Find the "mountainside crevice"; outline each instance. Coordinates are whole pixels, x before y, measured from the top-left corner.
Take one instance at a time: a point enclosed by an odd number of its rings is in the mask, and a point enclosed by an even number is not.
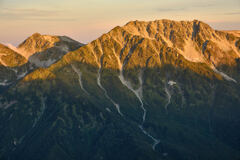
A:
[[[239,67],[240,69],[239,35],[232,32],[214,30],[208,25],[200,21],[181,21],[157,20],[152,22],[132,21],[121,27],[117,27],[93,41],[85,45],[76,42],[67,37],[53,36],[46,36],[35,33],[18,47],[29,53],[29,62],[25,64],[30,68],[18,70],[14,67],[0,66],[1,75],[0,80],[0,85],[10,82],[6,77],[12,78],[9,87],[2,87],[5,91],[0,94],[0,145],[0,159],[8,159],[12,160],[21,159],[57,159],[61,160],[70,159],[91,159],[95,160],[104,159],[108,160],[145,159],[153,160],[160,159],[178,160],[183,159],[238,159],[240,156],[238,139],[240,139],[240,84]],[[30,66],[31,61],[37,66]]]

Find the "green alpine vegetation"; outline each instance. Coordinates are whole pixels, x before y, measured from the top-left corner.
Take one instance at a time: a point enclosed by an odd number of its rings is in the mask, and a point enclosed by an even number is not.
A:
[[[185,160],[200,159],[223,160],[238,160],[240,156],[240,63],[239,36],[230,31],[216,31],[202,21],[180,21],[159,20],[150,22],[132,21],[121,27],[117,26],[97,39],[85,45],[68,38],[59,36],[43,36],[35,33],[17,48],[22,51],[28,51],[29,55],[27,63],[34,66],[32,70],[13,84],[4,86],[0,96],[0,159],[7,160],[44,160],[76,160],[80,159],[87,160],[154,160],[158,159],[169,160]],[[11,75],[5,71],[5,76]],[[34,61],[30,59],[34,56]]]

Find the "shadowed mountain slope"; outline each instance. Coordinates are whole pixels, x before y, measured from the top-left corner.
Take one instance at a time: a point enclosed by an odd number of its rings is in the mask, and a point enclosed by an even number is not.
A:
[[[45,159],[90,159],[94,160],[105,159],[124,160],[128,159],[149,160],[161,159],[174,160],[197,159],[219,159],[223,160],[240,158],[240,108],[239,37],[229,32],[216,31],[206,24],[199,21],[180,21],[161,20],[150,22],[132,21],[121,27],[117,27],[88,44],[66,54],[57,62],[45,68],[38,68],[2,94],[0,98],[0,137],[0,159],[34,159],[38,160]],[[40,49],[38,53],[43,53]]]

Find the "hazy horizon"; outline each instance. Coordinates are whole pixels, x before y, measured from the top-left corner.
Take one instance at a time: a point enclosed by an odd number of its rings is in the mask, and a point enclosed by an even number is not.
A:
[[[109,31],[116,26],[121,26],[132,20],[141,20],[148,21],[164,19],[177,20],[190,20],[197,19],[205,22],[215,29],[222,30],[240,30],[240,1],[236,0],[230,0],[226,2],[223,0],[214,0],[197,2],[193,0],[171,0],[167,2],[166,1],[144,0],[133,0],[130,2],[126,0],[119,1],[101,0],[103,1],[95,0],[82,1],[70,0],[67,1],[63,0],[44,0],[40,1],[32,0],[24,0],[20,1],[14,0],[0,0],[0,17],[2,21],[0,28],[0,43],[9,43],[16,46],[29,36],[36,32],[43,34],[58,35],[65,35],[83,43],[87,43],[95,39],[105,33]]]

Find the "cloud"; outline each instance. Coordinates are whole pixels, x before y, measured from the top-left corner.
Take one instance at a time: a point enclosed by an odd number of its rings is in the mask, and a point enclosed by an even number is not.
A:
[[[0,6],[1,8],[3,4],[3,0],[0,0]]]
[[[227,12],[223,14],[225,15],[240,15],[240,11],[238,12]]]
[[[70,12],[63,10],[47,10],[32,8],[4,8],[0,10],[0,17],[1,19],[10,20],[27,20],[46,21],[72,21],[76,20],[74,18],[70,18],[65,15]]]
[[[200,9],[204,9],[209,8],[214,6],[214,3],[210,2],[203,2],[205,3],[199,2],[194,2],[196,3],[184,4],[179,4],[176,8],[175,6],[177,5],[167,6],[155,9],[159,12],[177,12],[186,11]]]
[[[209,2],[205,2],[207,3],[197,3],[193,4],[193,6],[191,7],[196,8],[207,8],[211,7],[216,6],[216,4]]]
[[[160,12],[170,12],[183,11],[187,10],[189,8],[185,7],[186,8],[182,7],[184,8],[158,8],[157,11]]]

